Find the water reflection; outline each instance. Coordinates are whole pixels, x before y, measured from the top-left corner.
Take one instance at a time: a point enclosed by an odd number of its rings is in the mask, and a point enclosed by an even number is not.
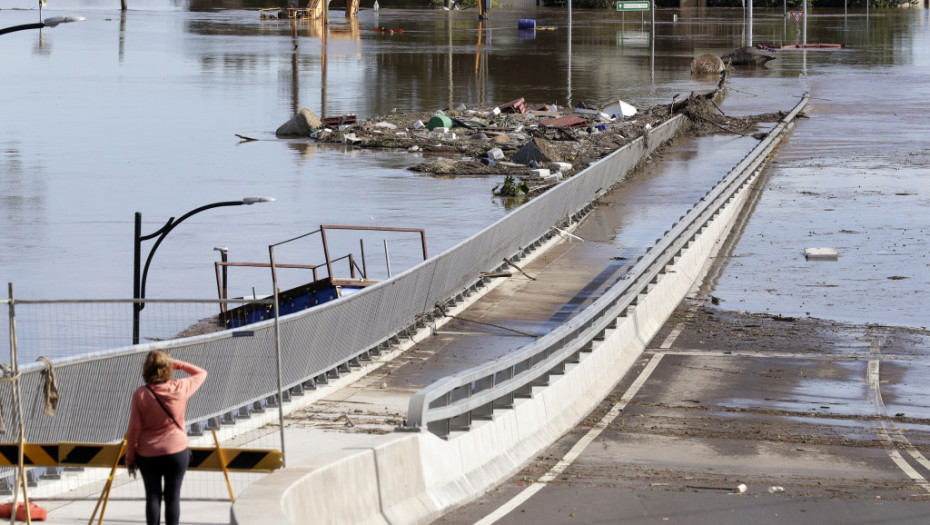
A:
[[[262,260],[267,244],[325,223],[363,223],[373,216],[386,225],[426,227],[434,254],[478,231],[507,210],[489,191],[499,180],[425,178],[404,169],[419,158],[405,152],[378,152],[319,147],[305,140],[275,140],[273,131],[303,106],[323,116],[436,110],[457,104],[492,105],[523,97],[530,103],[602,103],[620,98],[643,108],[714,84],[690,78],[690,58],[706,52],[721,54],[745,42],[747,31],[742,9],[666,8],[656,12],[655,29],[615,12],[575,10],[570,23],[565,9],[529,8],[492,11],[489,21],[476,20],[475,12],[385,8],[376,14],[366,2],[355,21],[332,15],[327,26],[316,21],[260,20],[257,9],[279,5],[275,2],[129,0],[129,11],[121,13],[113,0],[56,0],[53,13],[88,16],[79,26],[3,37],[5,67],[18,73],[4,78],[0,102],[5,117],[0,124],[1,245],[16,248],[0,254],[0,278],[17,283],[20,295],[50,297],[130,296],[132,215],[139,210],[155,224],[177,211],[217,200],[262,193],[280,198],[271,209],[202,218],[167,243],[152,271],[149,294],[154,297],[212,297],[213,246],[225,245],[245,259]],[[727,111],[754,112],[764,103],[784,109],[805,89],[798,76],[823,77],[818,97],[833,98],[835,74],[864,93],[880,94],[856,75],[895,75],[903,69],[925,66],[913,41],[926,31],[925,13],[888,12],[842,16],[842,10],[818,10],[809,17],[808,41],[847,43],[841,52],[784,52],[766,69],[735,74]],[[756,41],[794,42],[797,32],[777,9],[754,12],[753,37]],[[894,126],[871,123],[876,132],[863,137],[898,151],[899,133]],[[533,39],[521,39],[516,25],[524,17],[553,30],[537,30]],[[34,20],[35,12],[2,10],[4,25]],[[838,159],[863,143],[844,136],[850,146],[835,145]],[[846,114],[863,113],[851,93]],[[236,134],[262,139],[241,144]]]

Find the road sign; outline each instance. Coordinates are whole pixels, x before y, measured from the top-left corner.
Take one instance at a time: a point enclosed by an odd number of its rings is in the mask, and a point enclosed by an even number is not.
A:
[[[804,15],[804,11],[790,11],[790,13],[796,24],[800,23]]]
[[[646,11],[650,10],[651,2],[647,1],[637,0],[639,1],[631,0],[625,1],[618,1],[616,5],[616,11]]]

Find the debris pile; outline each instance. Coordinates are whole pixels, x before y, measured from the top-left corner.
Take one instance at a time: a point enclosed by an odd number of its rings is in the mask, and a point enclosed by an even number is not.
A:
[[[305,123],[308,110],[302,110],[296,118],[300,123],[286,128],[325,144],[342,144],[356,147],[405,149],[423,160],[408,168],[415,171],[440,176],[512,176],[496,193],[510,196],[533,195],[555,185],[630,142],[677,113],[684,113],[696,128],[691,132],[697,135],[726,132],[747,135],[757,130],[757,123],[778,120],[780,113],[750,117],[726,117],[714,103],[712,94],[694,94],[643,110],[620,100],[594,108],[581,104],[574,108],[557,107],[553,104],[528,104],[521,98],[496,107],[470,108],[463,104],[430,113],[412,113],[396,112],[360,120],[354,114],[323,118],[318,128],[310,130]]]

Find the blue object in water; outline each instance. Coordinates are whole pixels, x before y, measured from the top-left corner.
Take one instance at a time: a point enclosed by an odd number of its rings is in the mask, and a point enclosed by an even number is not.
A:
[[[533,19],[518,19],[518,29],[536,29],[536,21]]]

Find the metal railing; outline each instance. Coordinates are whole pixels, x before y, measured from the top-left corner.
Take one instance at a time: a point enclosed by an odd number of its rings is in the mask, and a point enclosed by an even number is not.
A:
[[[637,297],[660,278],[665,269],[672,261],[762,165],[789,129],[791,123],[807,104],[808,98],[806,94],[787,116],[689,211],[679,219],[631,269],[621,282],[615,285],[573,319],[518,351],[491,362],[441,379],[412,396],[409,404],[407,426],[426,429],[444,438],[452,432],[470,428],[473,419],[489,418],[495,409],[513,407],[515,397],[530,396],[533,387],[548,385],[549,376],[564,373],[567,364],[578,362],[580,353],[591,350],[596,339],[603,336],[607,329],[614,327],[630,306],[636,305]]]

